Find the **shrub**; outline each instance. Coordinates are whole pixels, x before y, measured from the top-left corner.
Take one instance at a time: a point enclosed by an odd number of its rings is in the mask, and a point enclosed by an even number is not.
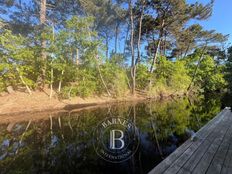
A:
[[[150,88],[150,94],[157,95],[155,94],[159,94],[161,95],[167,93],[169,94],[177,92],[182,92],[186,91],[190,83],[191,79],[185,66],[185,62],[184,61],[180,61],[172,62],[168,60],[164,57],[160,57],[157,67],[153,75],[152,80],[153,82],[151,87]]]
[[[116,74],[115,78],[114,78],[112,83],[113,83],[114,88],[114,92],[116,96],[120,97],[125,96],[125,95],[128,91],[127,76],[126,72],[124,71],[118,71]]]
[[[148,86],[150,77],[150,74],[147,67],[145,65],[141,64],[139,64],[137,68],[136,81],[136,88],[142,90],[143,90]]]
[[[5,89],[5,85],[2,78],[0,76],[0,93],[4,91]]]

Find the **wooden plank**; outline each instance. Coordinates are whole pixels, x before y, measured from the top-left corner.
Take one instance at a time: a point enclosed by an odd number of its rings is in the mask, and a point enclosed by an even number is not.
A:
[[[218,148],[217,142],[220,140],[216,139],[215,140],[211,145],[210,147],[204,155],[203,157],[196,167],[195,167],[193,172],[191,172],[195,174],[206,173],[207,170],[210,164],[212,159],[213,159],[214,155]]]
[[[204,137],[197,141],[192,144],[181,156],[181,157],[174,162],[173,163],[164,173],[167,174],[173,174],[177,173],[191,156],[195,153],[197,149],[201,147],[201,146],[206,140],[207,139],[213,141],[213,137],[218,137],[213,134],[218,134],[217,130],[215,133],[215,129],[218,125],[222,125],[222,126],[223,130],[222,128],[220,132],[222,137],[227,129],[227,127],[223,126],[225,124],[227,124],[227,118],[225,113],[224,113],[221,118],[224,118],[219,120],[222,120],[219,123],[215,122],[215,128],[213,129],[205,129],[206,132],[207,130],[209,136]]]
[[[177,159],[191,146],[193,142],[191,140],[187,140],[185,143],[178,148],[164,160],[156,167],[151,171],[150,170],[149,174],[155,174],[162,173]],[[214,124],[216,122],[216,120],[219,120],[220,116],[225,112],[221,112],[218,116],[218,117],[215,118],[215,122],[214,121],[208,122],[210,123],[206,125],[206,126],[199,130],[199,132],[202,132],[202,134],[197,133],[202,136],[200,137],[202,138],[206,132],[204,130],[209,128],[212,127],[214,128],[215,127]]]
[[[201,160],[198,164],[194,169],[194,170],[195,171],[191,172],[195,174],[206,173],[206,172],[218,149],[221,144],[222,141],[225,135],[224,129],[225,131],[226,127],[228,131],[230,124],[229,122],[225,122],[228,123],[223,126],[224,127],[218,126],[216,130],[220,132],[220,136],[214,139],[213,143],[212,143],[207,151],[204,155]],[[228,119],[229,117],[229,113],[227,113]]]
[[[209,141],[207,138],[200,146],[183,166],[182,168],[187,169],[190,171],[192,171],[201,159],[210,146],[213,142],[214,141]],[[217,134],[212,133],[212,135],[211,133],[212,139],[217,136],[215,135]],[[183,172],[179,171],[178,174],[184,174]]]
[[[221,174],[227,174],[231,172],[232,170],[232,140],[230,140],[229,147],[225,157],[221,172]]]
[[[223,140],[214,157],[207,171],[207,174],[216,173],[220,173],[222,168],[222,166],[224,162],[224,160],[228,151],[230,143],[232,140],[232,125],[230,124],[232,119],[232,117],[231,117],[229,125],[230,126],[229,130],[226,134]]]
[[[192,155],[192,151],[194,152],[204,141],[205,138],[213,132],[217,126],[223,123],[223,119],[225,122],[225,113],[229,111],[225,109],[223,110],[207,124],[199,130],[196,134],[199,139],[197,142],[193,142],[189,140],[188,140],[181,146],[164,160],[159,165],[149,172],[149,174],[156,174],[163,173],[166,171],[166,174],[168,170],[166,169],[170,168],[172,166],[175,172],[175,173],[180,170],[181,172],[182,170],[185,174],[189,170],[187,169],[183,169],[181,168],[182,166],[188,158]],[[186,159],[186,155],[182,155],[184,154],[188,154]],[[185,161],[180,163],[178,161]]]
[[[177,159],[191,146],[193,142],[189,140],[188,139],[186,143],[185,143],[175,151],[168,157],[156,167],[151,171],[148,173],[151,174],[162,173]],[[206,132],[205,130],[213,128],[221,121],[223,117],[226,110],[224,110],[221,112],[213,119],[207,124],[203,127],[197,132],[197,135],[201,140],[204,136],[204,134],[207,134],[207,130]]]
[[[215,129],[212,134],[208,137],[206,139],[196,151],[184,165],[183,168],[184,168],[191,172],[192,171],[193,171],[196,166],[204,155],[209,148],[210,146],[213,142],[215,138],[216,137],[218,136],[217,129]],[[227,138],[226,138],[229,142],[229,139],[231,135],[230,135],[232,132],[232,127],[231,127],[227,134]],[[178,174],[180,174],[183,172],[179,171]],[[220,126],[219,124],[218,126]]]

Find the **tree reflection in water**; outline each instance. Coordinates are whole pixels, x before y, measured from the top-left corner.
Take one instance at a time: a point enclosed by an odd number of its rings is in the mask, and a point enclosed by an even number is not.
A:
[[[149,101],[137,103],[126,103],[114,105],[110,105],[102,108],[88,110],[76,113],[74,112],[61,113],[54,115],[48,113],[47,120],[20,122],[22,123],[16,123],[0,124],[0,173],[87,173],[146,173],[150,170],[183,143],[188,137],[185,132],[187,128],[196,131],[214,117],[221,109],[222,104],[220,98],[215,97],[209,98],[204,96],[193,99],[186,98],[173,101],[163,101],[161,102]],[[118,116],[130,119],[135,123],[139,130],[140,136],[140,145],[136,154],[129,160],[123,163],[117,164],[112,164],[103,160],[97,156],[92,145],[93,139],[93,132],[97,124],[105,118],[112,116]]]

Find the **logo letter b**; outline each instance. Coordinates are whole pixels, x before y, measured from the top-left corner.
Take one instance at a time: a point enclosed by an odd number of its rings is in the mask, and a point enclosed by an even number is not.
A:
[[[123,131],[119,130],[111,130],[110,133],[110,148],[115,150],[116,149],[121,149],[123,148],[125,144],[123,139],[124,135]],[[120,142],[121,146],[120,147],[116,147],[117,143],[116,145],[116,141]],[[116,132],[120,133],[120,137],[115,137],[116,133],[115,135]]]

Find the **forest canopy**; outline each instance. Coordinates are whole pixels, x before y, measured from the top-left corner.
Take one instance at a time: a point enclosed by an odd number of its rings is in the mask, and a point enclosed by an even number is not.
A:
[[[51,88],[50,98],[54,95],[51,91],[56,91],[61,98],[68,98],[76,96],[84,97],[102,95],[117,97],[125,96],[130,94],[135,95],[140,93],[152,96],[160,96],[177,94],[184,94],[192,92],[209,92],[232,88],[231,81],[232,49],[225,47],[228,37],[214,30],[205,30],[199,23],[211,17],[214,1],[212,0],[205,4],[198,2],[191,4],[184,0],[69,0],[65,1],[59,0],[7,0],[0,3],[0,92],[5,91],[10,86],[16,90],[23,89],[30,94],[37,89]]]

